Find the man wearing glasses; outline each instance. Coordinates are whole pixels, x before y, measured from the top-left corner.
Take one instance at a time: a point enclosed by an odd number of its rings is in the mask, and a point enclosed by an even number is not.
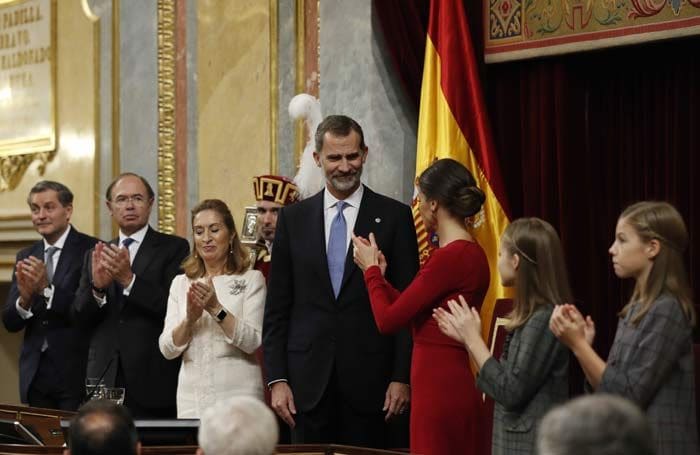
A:
[[[189,245],[185,239],[156,231],[147,224],[153,205],[154,193],[150,185],[143,177],[129,172],[117,177],[106,190],[107,207],[119,228],[119,236],[107,244],[99,243],[85,258],[80,286],[74,307],[77,320],[92,332],[86,375],[91,378],[102,378],[106,387],[125,387],[125,404],[136,418],[171,418],[176,416],[175,400],[180,360],[165,360],[158,350],[158,338],[163,329],[170,283],[179,272],[181,263],[189,253]]]

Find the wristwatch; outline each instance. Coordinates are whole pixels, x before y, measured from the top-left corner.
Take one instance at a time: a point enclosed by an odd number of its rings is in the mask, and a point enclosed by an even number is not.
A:
[[[215,316],[218,322],[222,322],[228,314],[226,310],[222,307],[218,313]]]
[[[97,293],[100,294],[104,294],[106,293],[106,289],[97,287],[93,283],[92,286],[92,290]]]

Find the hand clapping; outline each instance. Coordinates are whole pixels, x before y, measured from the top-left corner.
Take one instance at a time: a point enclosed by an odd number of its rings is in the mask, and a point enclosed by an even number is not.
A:
[[[442,332],[446,335],[461,343],[465,344],[468,348],[476,339],[481,340],[481,323],[479,311],[474,307],[469,307],[464,297],[459,295],[460,305],[454,300],[448,300],[449,312],[442,308],[437,308],[433,310],[433,316]]]
[[[386,258],[378,247],[375,237],[373,233],[369,233],[369,240],[360,236],[356,236],[353,232],[352,236],[353,250],[353,258],[358,267],[364,272],[368,268],[374,265],[379,266],[383,276],[387,266]]]
[[[208,282],[196,281],[192,283],[190,290],[193,294],[194,301],[203,309],[211,313],[220,308],[221,306],[217,298],[213,284],[210,279]]]
[[[28,308],[31,300],[32,295],[38,294],[41,290],[49,285],[45,264],[37,258],[32,255],[16,263],[16,272],[17,284],[23,307]]]
[[[582,315],[576,307],[570,304],[557,305],[550,318],[549,326],[554,335],[564,344],[572,349],[576,344],[583,342],[592,345],[595,335],[595,326],[593,321],[589,315],[584,319]]]

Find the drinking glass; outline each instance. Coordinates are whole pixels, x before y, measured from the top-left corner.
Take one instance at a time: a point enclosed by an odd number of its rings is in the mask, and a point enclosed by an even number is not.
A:
[[[119,405],[123,405],[125,396],[125,388],[121,387],[103,387],[103,393],[102,398],[104,398],[114,402]]]
[[[98,399],[103,398],[103,391],[105,386],[103,381],[99,380],[99,378],[86,378],[85,387],[86,385],[86,396],[88,400]]]

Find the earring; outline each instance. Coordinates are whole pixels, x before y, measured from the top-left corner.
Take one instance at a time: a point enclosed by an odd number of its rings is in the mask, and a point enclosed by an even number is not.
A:
[[[234,253],[233,249],[233,245],[231,241],[230,246],[229,254],[233,255],[232,254]]]

